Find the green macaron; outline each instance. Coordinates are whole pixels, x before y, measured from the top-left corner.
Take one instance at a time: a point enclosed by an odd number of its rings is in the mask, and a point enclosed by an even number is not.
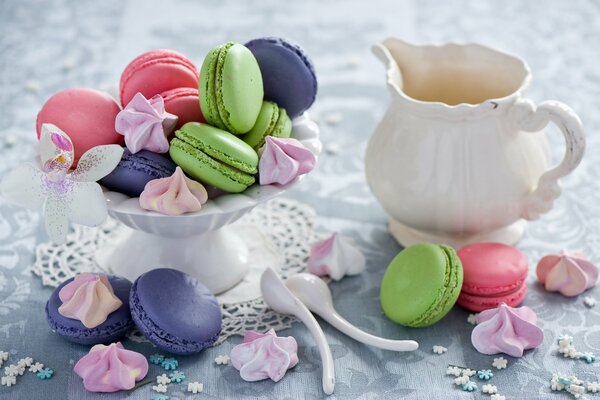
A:
[[[237,193],[243,191],[255,182],[254,176],[257,172],[258,160],[258,155],[250,146],[237,137],[227,132],[209,125],[195,122],[188,122],[175,132],[175,137],[171,140],[169,153],[173,161],[178,165],[189,175],[195,179],[228,192]]]
[[[240,138],[256,150],[260,149],[264,144],[267,136],[271,136],[281,138],[287,138],[291,135],[292,123],[287,114],[286,110],[280,107],[276,103],[269,101],[263,101],[257,120],[253,128],[246,134]]]
[[[210,50],[201,67],[199,85],[199,95],[201,109],[206,120],[209,124],[236,134],[243,134],[249,131],[254,126],[262,104],[264,92],[261,72],[258,64],[253,54],[244,45],[230,42]]]
[[[428,243],[422,243],[405,248],[390,263],[383,277],[380,290],[380,300],[385,315],[393,321],[404,326],[417,327],[423,327],[431,325],[438,321],[448,313],[455,303],[460,293],[463,281],[463,271],[461,263],[454,249],[448,246]]]

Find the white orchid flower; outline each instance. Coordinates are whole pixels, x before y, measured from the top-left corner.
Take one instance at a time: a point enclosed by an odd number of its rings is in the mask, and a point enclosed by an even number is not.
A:
[[[43,124],[40,137],[40,153],[41,169],[30,163],[24,164],[7,173],[0,182],[0,194],[7,200],[30,209],[43,209],[47,234],[52,241],[58,244],[65,242],[70,222],[88,226],[99,226],[107,217],[107,205],[100,186],[96,181],[110,173],[117,165],[124,151],[120,145],[106,145],[93,147],[82,155],[75,170],[70,172],[74,159],[74,153],[72,141],[67,134],[53,124]]]

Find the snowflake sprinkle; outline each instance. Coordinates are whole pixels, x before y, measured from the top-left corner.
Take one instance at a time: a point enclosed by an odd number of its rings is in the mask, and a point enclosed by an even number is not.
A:
[[[483,393],[492,394],[496,394],[497,392],[497,387],[493,385],[489,384],[484,384],[482,387],[482,391]]]
[[[457,377],[461,375],[462,371],[462,369],[456,366],[448,366],[446,373],[448,375],[453,375]]]
[[[169,400],[169,396],[168,396],[161,394],[156,394],[150,399],[153,400]]]
[[[467,317],[467,322],[472,325],[477,325],[477,314],[469,314],[468,319]]]
[[[475,375],[477,371],[467,368],[462,371],[463,376],[465,376],[470,377]]]
[[[229,362],[230,361],[230,357],[227,355],[218,355],[214,360],[217,365],[227,365]]]
[[[459,377],[458,377],[454,379],[454,383],[457,385],[463,385],[470,381],[469,377],[464,375]]]
[[[161,365],[162,361],[165,359],[164,355],[158,354],[154,354],[149,357],[150,364],[151,363],[157,365]]]
[[[4,351],[0,351],[0,361],[7,361],[9,356],[9,353]]]
[[[175,371],[169,375],[171,382],[180,383],[184,380],[185,380],[186,377],[184,373],[179,371]]]
[[[434,353],[439,355],[443,354],[447,352],[447,348],[444,347],[439,345],[434,345],[433,347],[433,351]]]
[[[25,357],[27,358],[23,358],[18,361],[17,365],[21,367],[28,367],[32,365],[33,361],[34,360],[30,357]]]
[[[477,385],[475,382],[469,381],[462,386],[462,390],[465,391],[471,392],[476,390],[477,389]]]
[[[20,370],[19,366],[14,364],[12,364],[4,368],[4,374],[7,376],[15,376],[19,374],[19,370]]]
[[[152,390],[153,390],[159,393],[166,393],[167,391],[167,386],[162,384],[159,384],[155,386],[152,386]]]
[[[580,355],[579,358],[584,360],[588,363],[593,363],[596,361],[596,357],[593,353],[589,352],[585,352]]]
[[[493,372],[489,369],[485,369],[487,370],[481,370],[477,371],[477,375],[480,380],[490,380],[493,376]]]
[[[590,308],[594,307],[596,304],[596,300],[593,298],[589,296],[585,296],[587,297],[584,297],[583,301],[586,306]]]
[[[174,358],[166,358],[161,362],[161,366],[166,370],[176,370],[178,366],[178,361]]]
[[[1,385],[9,387],[16,384],[16,376],[11,375],[9,376],[3,376],[0,381],[0,383]]]
[[[195,394],[203,392],[203,384],[198,382],[189,382],[188,384],[187,391],[192,393]]]
[[[588,383],[587,388],[588,391],[594,393],[599,392],[600,390],[600,383],[598,382],[590,382],[592,383]]]
[[[54,373],[52,369],[48,368],[43,368],[45,369],[41,369],[36,375],[39,379],[44,380],[52,378],[53,374]]]
[[[171,379],[165,374],[164,374],[157,376],[157,378],[156,379],[158,384],[166,385],[167,384],[171,383]]]
[[[507,367],[507,361],[505,358],[501,357],[497,358],[494,358],[494,362],[493,360],[492,366],[498,369],[498,370],[503,369]]]
[[[44,364],[37,362],[36,363],[30,366],[29,368],[29,372],[36,373],[40,371],[41,371],[44,366]]]
[[[506,400],[505,396],[503,396],[499,394],[492,394],[490,398],[490,400]]]

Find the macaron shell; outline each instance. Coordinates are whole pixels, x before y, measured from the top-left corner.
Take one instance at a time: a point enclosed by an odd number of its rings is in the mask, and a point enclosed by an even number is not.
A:
[[[175,130],[181,128],[186,122],[206,122],[200,108],[198,92],[197,88],[177,88],[161,93],[163,98],[166,111],[177,116],[178,120]]]
[[[318,87],[315,70],[312,62],[306,53],[301,47],[282,38],[272,37],[265,37],[252,40],[246,44],[257,60],[263,76],[265,99],[276,102],[281,107],[285,108],[291,119],[295,118],[300,115],[312,105],[316,98]]]
[[[249,132],[241,137],[247,144],[256,150],[264,144],[265,138],[268,135],[274,130],[279,118],[279,108],[275,103],[268,101],[263,101],[263,103],[255,124]]]
[[[115,169],[109,174],[98,182],[107,188],[107,189],[125,194],[131,197],[139,197],[145,186],[150,180],[169,177],[175,172],[176,166],[174,162],[170,160],[168,156],[144,150],[137,153],[133,154],[127,149],[125,149],[121,160]]]
[[[465,292],[461,292],[456,303],[466,309],[475,312],[480,312],[486,310],[495,308],[504,303],[512,307],[516,307],[522,303],[527,293],[527,285],[523,284],[515,290],[509,294],[494,296],[482,296],[469,294]]]
[[[200,351],[216,341],[221,330],[221,312],[220,307],[216,299],[204,285],[194,278],[177,270],[160,268],[148,272],[142,275],[135,281],[131,292],[130,303],[133,318],[139,328],[146,337],[163,350],[179,354],[188,354]]]
[[[83,153],[95,146],[113,144],[123,144],[123,136],[115,131],[115,119],[121,108],[114,99],[107,93],[88,88],[73,88],[60,91],[47,100],[37,115],[36,128],[38,140],[41,133],[41,127],[43,123],[52,123],[68,134],[73,143],[75,160],[74,168]]]
[[[202,112],[207,122],[212,125],[221,129],[226,129],[226,128],[222,121],[217,107],[217,103],[215,89],[216,70],[218,58],[222,46],[218,46],[210,51],[205,58],[201,68],[199,83],[199,99]]]
[[[68,279],[56,288],[50,297],[46,305],[46,312],[47,320],[52,330],[66,339],[72,342],[88,345],[113,342],[119,339],[132,329],[134,325],[130,317],[129,298],[132,283],[126,279],[114,276],[108,276],[111,285],[115,294],[124,304],[117,310],[108,315],[107,320],[95,328],[86,328],[80,320],[64,317],[58,312],[58,308],[63,304],[59,297],[59,292],[64,286],[73,281],[73,278]]]
[[[291,134],[292,128],[292,122],[288,116],[286,110],[280,107],[279,110],[279,117],[275,126],[272,132],[271,131],[271,136],[279,138],[289,138]]]
[[[391,262],[384,275],[381,285],[381,303],[384,313],[392,320],[405,326],[421,327],[431,325],[443,317],[453,306],[458,296],[462,282],[462,271],[458,258],[452,256],[453,250],[444,246],[423,243],[408,247],[399,253]]]
[[[185,56],[175,51],[169,50],[156,50],[144,53],[133,60],[129,63],[123,72],[120,81],[120,101],[124,108],[137,92],[141,92],[147,99],[171,89],[183,87],[197,88],[199,76],[196,68],[192,62]]]

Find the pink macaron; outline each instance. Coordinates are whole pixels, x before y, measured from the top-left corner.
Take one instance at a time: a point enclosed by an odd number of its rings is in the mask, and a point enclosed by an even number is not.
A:
[[[198,89],[199,74],[197,69],[193,63],[185,56],[177,52],[170,50],[154,50],[142,54],[129,63],[121,75],[120,84],[120,100],[123,107],[127,105],[136,93],[140,92],[148,99],[158,94],[177,88],[185,87]]]
[[[179,129],[183,125],[188,122],[206,122],[200,108],[199,97],[199,93],[197,88],[192,88],[182,87],[169,90],[160,94],[162,95],[164,102],[166,111],[179,117],[175,129]]]
[[[475,312],[495,308],[503,302],[514,308],[523,301],[527,290],[528,262],[526,256],[520,251],[514,247],[499,243],[477,243],[464,246],[457,253],[463,267],[464,277],[462,289],[457,302],[460,306]]]
[[[40,136],[42,123],[52,123],[68,134],[73,143],[75,160],[73,167],[75,167],[81,155],[91,148],[99,145],[116,144],[122,144],[124,137],[115,131],[115,119],[120,110],[119,104],[107,93],[88,88],[71,88],[59,92],[48,99],[37,115],[36,128],[38,139]]]

